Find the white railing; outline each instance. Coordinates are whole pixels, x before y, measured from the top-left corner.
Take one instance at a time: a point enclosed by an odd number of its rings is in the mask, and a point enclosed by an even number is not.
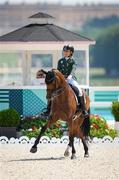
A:
[[[94,100],[95,96],[95,92],[98,91],[109,91],[107,92],[111,91],[109,92],[115,91],[119,91],[119,86],[108,86],[110,87],[106,86],[102,86],[104,87],[90,87],[89,92],[90,92],[91,106],[92,107],[102,107],[100,106],[107,107],[111,107],[112,106],[112,102],[106,102],[108,101],[102,102],[97,102]],[[119,96],[118,94],[117,99],[119,102]]]

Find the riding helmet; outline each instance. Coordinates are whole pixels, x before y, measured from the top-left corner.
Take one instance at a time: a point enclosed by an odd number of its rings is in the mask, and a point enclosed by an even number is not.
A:
[[[74,52],[74,47],[69,45],[65,45],[63,48],[63,51],[67,51],[70,50],[73,54]]]

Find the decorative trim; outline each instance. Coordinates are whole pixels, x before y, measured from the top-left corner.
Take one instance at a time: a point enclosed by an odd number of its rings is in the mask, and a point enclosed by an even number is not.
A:
[[[7,137],[3,136],[1,136],[0,139],[0,144],[34,144],[34,142],[36,139],[37,138],[32,138],[30,139],[26,136],[22,136],[18,139],[17,137],[16,139],[12,137],[13,138],[8,139]],[[54,137],[50,139],[50,138],[46,136],[42,136],[40,140],[40,143],[43,144],[67,144],[69,141],[69,137],[67,136],[63,136],[60,138],[56,138]],[[104,136],[103,138],[99,138],[95,137],[91,140],[90,141],[90,142],[95,144],[104,143],[119,143],[119,137],[115,137],[113,140],[110,136]],[[75,138],[75,144],[80,142],[78,138]]]

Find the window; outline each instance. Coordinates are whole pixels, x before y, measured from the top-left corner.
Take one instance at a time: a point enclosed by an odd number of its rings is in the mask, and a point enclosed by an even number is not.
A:
[[[0,53],[0,82],[1,82],[0,84],[1,86],[6,85],[21,85],[23,84],[22,75],[22,57],[20,53]]]
[[[53,66],[53,61],[52,63],[53,59],[52,54],[32,54],[31,65],[31,83],[32,85],[36,85],[39,84],[39,80],[36,79],[36,72],[40,69],[51,70]]]
[[[82,50],[75,50],[75,52],[73,56],[75,58],[76,66],[77,64],[75,74],[78,82],[80,83],[78,84],[85,85],[86,83],[86,72],[87,74],[86,69],[86,52]]]

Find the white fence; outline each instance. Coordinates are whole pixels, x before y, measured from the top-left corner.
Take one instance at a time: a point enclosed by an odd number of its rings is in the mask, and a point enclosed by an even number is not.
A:
[[[107,86],[103,87],[105,86],[101,87],[90,87],[89,93],[90,92],[91,103],[91,107],[102,107],[103,104],[103,107],[111,107],[112,103],[111,99],[109,103],[109,101],[97,102],[93,99],[95,99],[95,95],[96,91],[100,92],[98,91],[103,92],[111,92],[109,93],[114,92],[119,92],[119,87],[117,86],[113,87],[115,86],[109,87]],[[116,100],[119,101],[119,95],[118,93]]]

